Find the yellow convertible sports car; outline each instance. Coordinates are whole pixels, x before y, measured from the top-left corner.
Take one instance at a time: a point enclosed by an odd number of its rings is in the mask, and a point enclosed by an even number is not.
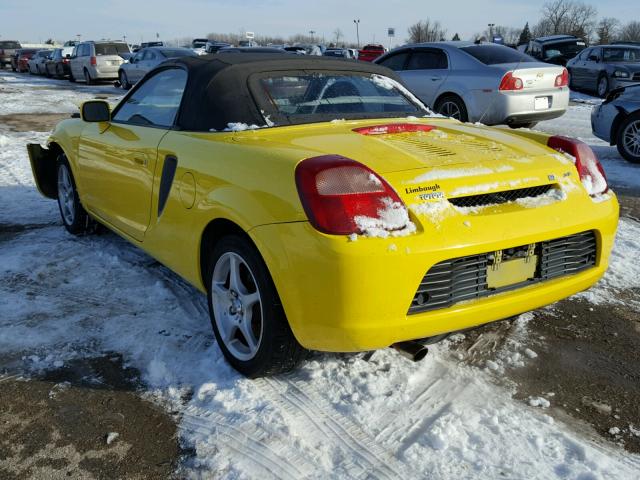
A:
[[[58,201],[63,223],[73,235],[89,234],[102,224],[137,245],[208,295],[212,324],[221,350],[235,368],[251,378],[293,368],[309,349],[339,352],[365,351],[391,346],[417,357],[423,354],[420,345],[447,333],[504,318],[546,305],[592,286],[606,270],[618,220],[618,204],[595,155],[587,145],[569,138],[472,125],[432,115],[400,82],[392,71],[373,64],[274,54],[227,54],[170,60],[148,73],[112,111],[103,100],[83,103],[80,117],[63,121],[54,129],[46,148],[34,144],[27,146],[39,192]]]

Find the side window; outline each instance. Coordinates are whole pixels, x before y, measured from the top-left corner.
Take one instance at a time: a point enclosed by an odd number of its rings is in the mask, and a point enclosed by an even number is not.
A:
[[[589,56],[591,53],[592,49],[586,49],[584,50],[583,50],[579,57],[579,61],[580,60],[586,61]]]
[[[156,57],[155,53],[151,50],[147,50],[147,51],[145,54],[144,60],[154,60]]]
[[[381,65],[395,71],[399,71],[404,70],[404,67],[409,54],[408,52],[400,52],[385,59],[384,61],[380,62]]]
[[[113,119],[116,122],[145,126],[168,127],[173,126],[181,101],[187,79],[187,72],[181,69],[173,68],[158,73],[146,81],[121,105],[115,113]]]
[[[433,49],[435,50],[429,50],[415,51],[412,53],[407,66],[407,70],[421,70],[444,69],[448,68],[448,61],[445,53],[441,50]]]

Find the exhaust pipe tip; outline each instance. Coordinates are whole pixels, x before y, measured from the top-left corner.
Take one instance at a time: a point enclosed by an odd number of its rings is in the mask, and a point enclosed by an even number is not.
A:
[[[428,353],[428,348],[424,345],[418,342],[414,341],[407,341],[403,342],[400,342],[392,345],[393,350],[394,349],[403,356],[414,362],[418,362],[424,359]]]

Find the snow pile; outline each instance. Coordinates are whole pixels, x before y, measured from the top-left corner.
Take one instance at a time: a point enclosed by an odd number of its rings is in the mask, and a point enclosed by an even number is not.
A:
[[[553,204],[554,203],[566,200],[567,196],[564,190],[565,189],[553,188],[545,193],[536,197],[526,197],[515,200],[515,203],[526,208],[537,208]]]
[[[631,219],[621,218],[619,222],[615,241],[615,245],[609,260],[609,267],[603,279],[596,286],[578,295],[592,303],[598,304],[607,303],[624,302],[624,299],[620,299],[618,294],[625,290],[640,289],[640,262],[635,260],[640,248],[640,223]]]
[[[222,131],[229,132],[236,132],[249,130],[253,130],[261,128],[264,128],[256,125],[255,124],[249,125],[245,123],[237,122],[232,122],[227,124],[227,127]]]
[[[378,211],[378,217],[356,216],[354,220],[357,226],[364,236],[382,238],[406,236],[416,232],[416,225],[410,220],[408,212],[405,206],[399,202],[395,202],[387,197],[384,201],[384,207]],[[372,177],[379,182],[378,178]]]

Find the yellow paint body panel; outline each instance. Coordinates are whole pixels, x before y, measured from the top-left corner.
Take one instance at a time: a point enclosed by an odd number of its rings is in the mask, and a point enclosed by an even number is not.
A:
[[[62,122],[49,139],[67,153],[84,207],[96,218],[149,253],[204,292],[205,287],[200,269],[201,238],[208,224],[217,219],[228,219],[248,233],[266,262],[297,340],[306,348],[328,351],[356,351],[385,347],[393,343],[462,329],[507,317],[546,305],[590,287],[605,273],[618,221],[618,204],[613,193],[596,201],[586,193],[571,162],[546,147],[544,134],[531,137],[514,132],[431,118],[335,122],[237,132],[194,133],[110,124],[88,124],[76,119]],[[540,242],[589,230],[596,231],[598,250],[596,266],[580,273],[429,312],[407,315],[409,307],[422,278],[431,266],[444,260]],[[302,159],[324,154],[338,154],[364,163],[383,176],[394,187],[407,206],[418,231],[406,237],[352,239],[319,233],[308,222],[295,188],[294,169]],[[539,206],[514,202],[481,209],[458,209],[449,204],[447,198],[540,185],[552,182],[562,194]],[[424,123],[438,127],[432,132],[393,135],[367,136],[352,132],[353,128],[396,121]],[[177,168],[163,212],[158,216],[159,183],[167,156],[177,156]]]

